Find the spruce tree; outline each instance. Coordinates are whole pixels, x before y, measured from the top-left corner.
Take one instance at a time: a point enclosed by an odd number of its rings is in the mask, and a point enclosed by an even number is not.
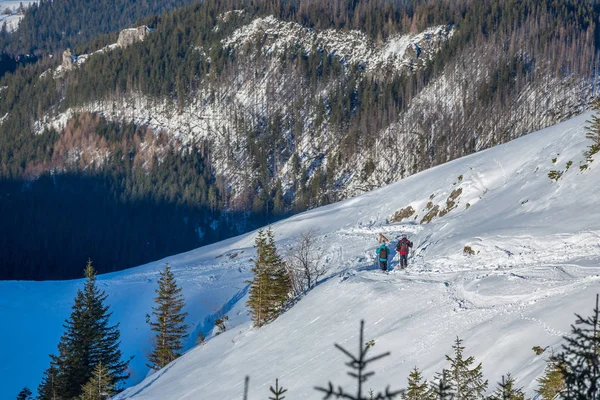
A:
[[[449,374],[448,370],[444,369],[441,373],[437,373],[434,381],[437,381],[437,383],[432,383],[428,395],[432,400],[454,400],[454,395],[450,381]]]
[[[104,304],[107,294],[99,289],[96,283],[96,273],[90,260],[85,269],[86,279],[83,290],[78,290],[71,315],[64,325],[65,330],[58,345],[59,354],[52,360],[57,370],[57,382],[56,391],[63,399],[71,399],[80,395],[82,386],[88,382],[96,365],[101,362],[111,374],[112,380],[111,384],[116,386],[127,377],[125,372],[129,361],[124,362],[119,348],[120,333],[118,329],[118,324],[110,327],[109,322],[110,314],[108,306]]]
[[[600,315],[599,298],[597,294],[595,307],[591,317],[584,318],[576,314],[577,320],[571,327],[571,335],[563,337],[567,343],[562,346],[563,351],[554,358],[564,377],[565,391],[562,397],[566,400],[600,400]]]
[[[154,347],[149,357],[148,367],[155,370],[162,368],[180,356],[183,345],[183,340],[187,335],[188,326],[184,324],[187,313],[182,311],[185,305],[185,301],[182,294],[182,289],[177,284],[174,276],[167,262],[164,270],[160,272],[160,277],[158,281],[157,295],[154,299],[157,307],[152,307],[152,313],[155,317],[155,321],[149,321],[152,331],[156,332]]]
[[[255,326],[258,327],[262,326],[278,317],[284,307],[291,289],[291,281],[283,260],[278,254],[272,230],[269,227],[266,232],[263,230],[259,230],[255,240],[256,256],[252,270],[254,275],[253,280],[246,282],[250,284],[249,297],[247,304]]]
[[[447,361],[451,364],[449,370],[449,382],[453,389],[456,400],[474,400],[483,397],[489,383],[483,379],[482,366],[480,363],[475,368],[470,368],[474,362],[474,357],[469,357],[465,359],[463,356],[463,350],[465,349],[462,345],[462,340],[457,337],[455,343],[452,347],[454,350],[454,357],[446,356]]]
[[[26,387],[24,387],[19,393],[17,396],[17,400],[30,400],[32,395],[32,394],[31,390]]]
[[[537,379],[539,386],[536,392],[544,400],[553,400],[556,396],[564,391],[565,384],[562,370],[557,362],[551,358],[547,363],[543,376]]]
[[[257,252],[252,271],[254,278],[246,283],[250,283],[249,294],[249,298],[247,303],[253,322],[256,327],[260,327],[268,322],[269,308],[269,302],[267,298],[267,293],[270,286],[270,280],[265,251],[263,250],[266,246],[266,240],[265,231],[259,230],[255,239],[255,247]]]
[[[271,294],[270,298],[272,304],[271,309],[270,320],[277,318],[283,309],[285,304],[292,289],[290,277],[282,257],[278,254],[272,230],[268,227],[267,234],[267,240],[265,250],[267,257],[268,268],[270,273],[271,283]]]
[[[487,400],[525,400],[525,395],[522,390],[522,388],[516,388],[515,385],[516,382],[509,372],[506,376],[502,376],[502,380],[497,384],[497,388],[495,392]]]
[[[427,381],[423,379],[422,375],[418,368],[415,366],[413,370],[410,373],[408,379],[408,386],[406,392],[402,395],[402,399],[407,400],[428,400],[432,399]]]
[[[100,362],[96,366],[90,379],[86,384],[82,386],[81,391],[82,393],[80,399],[83,400],[106,400],[115,394],[115,388],[113,383],[114,378],[104,365]]]
[[[44,372],[44,376],[41,383],[38,387],[38,400],[62,400],[62,398],[59,394],[59,389],[61,386],[60,382],[60,378],[58,374],[58,369],[56,366],[56,356],[50,355],[51,359],[51,363],[48,369]]]
[[[273,397],[269,397],[269,400],[284,400],[285,398],[284,394],[287,392],[287,389],[282,388],[284,387],[279,387],[278,379],[276,379],[276,384],[274,389],[271,385],[269,389]]]

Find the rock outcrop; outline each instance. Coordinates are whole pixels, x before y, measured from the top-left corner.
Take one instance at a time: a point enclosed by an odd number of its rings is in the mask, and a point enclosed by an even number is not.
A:
[[[62,59],[62,68],[65,70],[72,70],[73,68],[74,63],[74,59],[77,59],[72,54],[70,50],[71,49],[67,49],[63,52]]]
[[[118,38],[117,45],[122,48],[125,48],[136,42],[144,41],[148,37],[151,32],[150,28],[146,26],[138,26],[140,27],[126,29],[121,31]]]

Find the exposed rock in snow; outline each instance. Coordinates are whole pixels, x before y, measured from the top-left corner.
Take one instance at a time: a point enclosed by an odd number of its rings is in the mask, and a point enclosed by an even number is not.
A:
[[[395,35],[379,46],[363,32],[354,30],[348,31],[341,31],[332,29],[321,31],[316,31],[302,26],[294,22],[286,22],[279,20],[272,16],[257,18],[249,24],[236,30],[230,37],[223,40],[223,44],[228,47],[239,49],[251,44],[259,44],[264,54],[280,54],[287,49],[299,47],[306,53],[316,50],[322,50],[339,57],[346,63],[366,66],[369,71],[374,72],[379,71],[383,68],[390,67],[397,72],[401,72],[407,68],[416,66],[420,61],[431,58],[440,48],[440,44],[452,36],[453,28],[449,26],[439,26],[430,28],[423,32],[412,35]]]
[[[140,27],[125,29],[121,31],[118,38],[117,45],[122,48],[126,48],[132,44],[143,41],[149,36],[152,30],[146,26],[138,26]]]
[[[66,49],[63,53],[62,58],[62,64],[53,71],[51,70],[44,71],[39,78],[42,79],[52,72],[53,79],[57,79],[63,76],[65,72],[71,71],[74,67],[79,67],[85,63],[89,57],[96,54],[100,54],[112,51],[118,47],[125,48],[131,45],[131,44],[145,40],[151,33],[152,29],[146,26],[141,26],[139,27],[126,29],[120,32],[117,43],[111,44],[89,54],[73,55],[70,49]]]
[[[63,52],[62,57],[62,62],[61,67],[62,65],[62,70],[67,71],[68,71],[72,70],[74,63],[77,59],[77,57],[72,55],[70,49],[67,49]]]

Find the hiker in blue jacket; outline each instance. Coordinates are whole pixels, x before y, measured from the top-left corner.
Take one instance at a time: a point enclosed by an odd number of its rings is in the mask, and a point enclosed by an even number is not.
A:
[[[376,251],[379,261],[379,265],[382,271],[387,272],[388,268],[388,261],[389,249],[385,243],[385,242],[378,247]]]

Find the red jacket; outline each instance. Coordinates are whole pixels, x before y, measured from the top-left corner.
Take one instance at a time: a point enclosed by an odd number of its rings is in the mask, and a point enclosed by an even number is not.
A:
[[[397,251],[402,255],[407,255],[408,253],[408,249],[413,247],[413,243],[406,238],[402,238],[398,243],[396,247],[396,251]],[[406,245],[403,251],[402,249],[402,244],[406,244]]]

